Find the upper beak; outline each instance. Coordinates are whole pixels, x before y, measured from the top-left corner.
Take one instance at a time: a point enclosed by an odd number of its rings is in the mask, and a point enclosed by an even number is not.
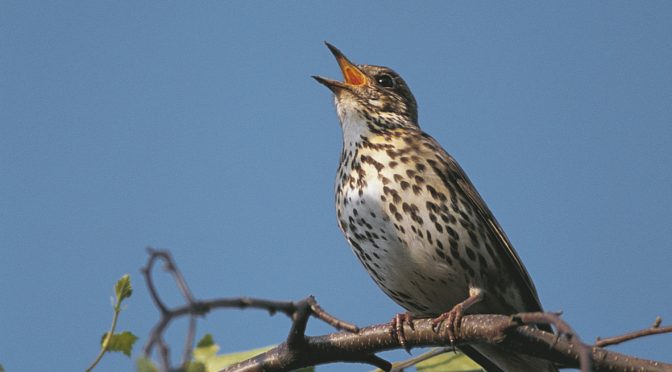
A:
[[[325,41],[325,43],[335,57],[338,63],[344,77],[344,82],[329,79],[319,76],[313,76],[318,82],[326,86],[333,91],[336,92],[341,89],[356,86],[365,85],[368,79],[364,73],[356,66],[347,59],[339,49]]]

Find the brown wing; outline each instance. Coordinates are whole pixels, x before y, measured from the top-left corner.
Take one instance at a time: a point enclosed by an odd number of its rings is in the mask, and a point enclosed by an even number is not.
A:
[[[499,243],[499,248],[503,249],[502,255],[504,262],[510,266],[513,270],[512,276],[522,290],[527,289],[528,294],[523,294],[523,299],[526,304],[526,311],[542,311],[542,307],[538,297],[536,289],[529,275],[520,258],[517,254],[505,233],[484,201],[469,179],[467,175],[455,160],[429,135],[423,134],[426,139],[432,142],[439,153],[436,154],[442,159],[441,166],[448,168],[443,170],[444,174],[455,174],[457,183],[460,190],[476,208],[479,215],[487,224],[488,228]],[[550,327],[542,327],[542,330],[548,328],[550,332]]]

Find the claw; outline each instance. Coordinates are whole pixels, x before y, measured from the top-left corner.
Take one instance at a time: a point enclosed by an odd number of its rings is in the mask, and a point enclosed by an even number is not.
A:
[[[453,347],[456,340],[460,335],[461,329],[461,323],[463,315],[463,307],[462,303],[456,305],[449,311],[440,315],[432,321],[432,327],[437,333],[440,328],[441,324],[445,322],[446,326],[446,330],[448,335],[448,339]]]
[[[393,318],[390,323],[391,329],[390,331],[392,336],[396,338],[401,346],[405,349],[407,353],[411,354],[411,348],[407,344],[404,331],[404,323],[407,323],[412,330],[414,330],[413,318],[411,314],[407,312],[407,313],[396,314]]]
[[[483,298],[483,292],[477,288],[470,288],[469,293],[471,294],[467,299],[456,305],[449,311],[442,314],[433,320],[432,327],[437,333],[440,325],[445,321],[449,340],[453,348],[457,337],[461,335],[461,323],[464,311],[476,303],[480,302]]]

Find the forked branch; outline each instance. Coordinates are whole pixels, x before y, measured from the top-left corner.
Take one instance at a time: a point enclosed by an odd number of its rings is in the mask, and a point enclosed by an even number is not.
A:
[[[173,370],[170,366],[169,349],[162,336],[172,320],[185,315],[191,319],[183,356],[182,368],[190,361],[195,331],[195,319],[215,309],[224,308],[255,308],[265,310],[272,314],[280,311],[293,319],[286,341],[270,350],[238,364],[228,367],[223,371],[287,371],[315,365],[340,362],[367,363],[387,371],[393,367],[391,363],[377,356],[378,352],[402,348],[388,323],[361,328],[338,319],[324,311],[311,296],[296,302],[287,302],[250,298],[223,298],[208,300],[197,300],[192,294],[168,251],[150,249],[147,265],[142,270],[153,300],[162,316],[152,330],[143,351],[147,357],[157,348],[161,359],[161,370],[166,371]],[[672,331],[672,327],[660,327],[660,321],[648,329],[598,341],[592,346],[585,345],[567,323],[555,313],[523,313],[511,316],[499,315],[467,315],[462,318],[461,331],[454,343],[455,346],[476,343],[489,343],[508,350],[526,354],[551,361],[560,367],[590,369],[597,371],[672,371],[672,364],[642,359],[607,350],[602,347],[636,338]],[[403,323],[407,347],[450,346],[444,327],[435,332],[431,319],[415,319],[411,324]],[[153,283],[152,270],[156,261],[163,261],[166,269],[174,278],[185,300],[185,305],[170,308],[162,300]],[[312,315],[342,332],[313,337],[305,335],[307,323]],[[533,326],[540,323],[553,324],[558,331],[557,335],[543,331]]]

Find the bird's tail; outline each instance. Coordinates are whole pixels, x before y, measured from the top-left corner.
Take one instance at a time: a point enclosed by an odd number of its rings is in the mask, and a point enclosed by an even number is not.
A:
[[[557,372],[558,370],[552,362],[523,354],[513,353],[493,345],[485,344],[473,344],[459,347],[464,353],[482,366],[487,372]]]

